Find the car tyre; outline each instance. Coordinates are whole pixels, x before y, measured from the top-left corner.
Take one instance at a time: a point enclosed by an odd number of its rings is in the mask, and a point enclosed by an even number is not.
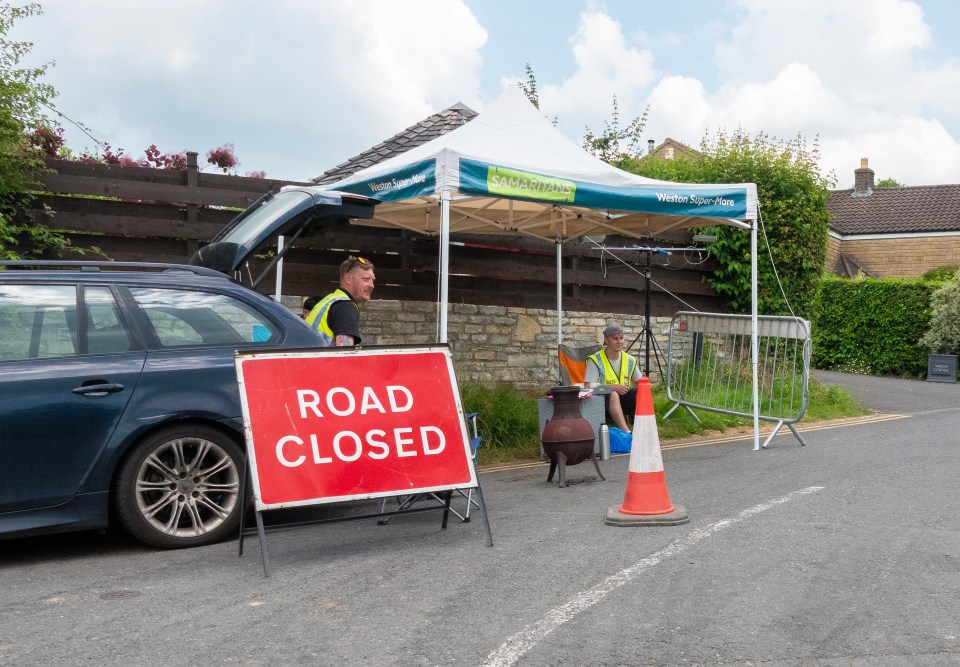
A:
[[[239,499],[243,461],[242,451],[231,437],[216,429],[201,425],[184,425],[164,429],[145,438],[133,448],[120,465],[113,490],[113,499],[116,515],[125,530],[140,541],[159,548],[172,549],[199,546],[215,542],[238,530],[241,506]]]

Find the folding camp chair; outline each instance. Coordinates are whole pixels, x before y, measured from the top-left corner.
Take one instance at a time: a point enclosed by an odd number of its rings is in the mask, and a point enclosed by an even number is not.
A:
[[[470,446],[472,454],[473,465],[475,470],[478,463],[479,452],[479,448],[482,442],[482,437],[478,435],[477,418],[479,413],[473,412],[464,416],[468,424],[468,435],[470,439]],[[473,498],[474,489],[470,488],[466,493],[462,490],[457,489],[457,493],[466,498],[467,502],[466,509],[464,515],[460,517],[462,522],[469,522],[471,507],[474,506],[479,508],[478,504]],[[455,512],[456,516],[461,516]]]
[[[560,343],[558,351],[559,384],[564,385],[579,385],[584,381],[587,359],[602,348],[598,345],[582,347],[574,347]]]
[[[465,415],[465,419],[468,424],[468,432],[473,464],[475,470],[478,460],[478,451],[483,438],[478,435],[477,424],[478,413],[474,412]],[[434,501],[441,505],[445,505],[445,499],[436,493],[430,492],[397,497],[398,505],[397,512],[409,507],[415,502],[423,500]],[[450,512],[463,522],[469,522],[471,508],[480,506],[474,498],[474,488],[465,491],[457,488],[456,493],[468,500],[463,515],[451,507]],[[380,513],[386,512],[388,498],[384,498],[381,503]],[[382,525],[387,523],[391,517],[387,516],[377,520]]]

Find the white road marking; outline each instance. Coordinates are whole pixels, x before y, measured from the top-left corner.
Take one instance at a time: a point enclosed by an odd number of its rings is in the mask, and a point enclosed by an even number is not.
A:
[[[689,534],[627,568],[610,576],[594,587],[576,594],[570,601],[550,611],[538,621],[512,636],[500,647],[488,656],[482,667],[509,667],[516,664],[523,655],[559,627],[577,615],[601,601],[610,593],[666,559],[684,552],[706,538],[720,531],[775,507],[805,495],[824,490],[819,486],[811,486],[744,510],[733,518],[719,521],[704,528],[694,530]],[[616,530],[629,530],[622,527]]]

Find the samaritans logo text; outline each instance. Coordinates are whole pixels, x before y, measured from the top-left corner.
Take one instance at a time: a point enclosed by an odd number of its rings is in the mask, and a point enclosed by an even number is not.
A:
[[[576,185],[571,181],[534,174],[498,167],[489,167],[487,178],[487,188],[490,193],[503,196],[573,203],[576,191]]]

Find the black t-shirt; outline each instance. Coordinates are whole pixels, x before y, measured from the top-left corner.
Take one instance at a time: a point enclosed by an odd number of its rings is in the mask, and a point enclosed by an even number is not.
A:
[[[330,311],[327,319],[327,323],[334,335],[334,341],[337,335],[349,335],[353,337],[355,345],[361,343],[361,338],[359,330],[359,313],[356,304],[351,300],[339,300],[334,302],[330,307]]]

